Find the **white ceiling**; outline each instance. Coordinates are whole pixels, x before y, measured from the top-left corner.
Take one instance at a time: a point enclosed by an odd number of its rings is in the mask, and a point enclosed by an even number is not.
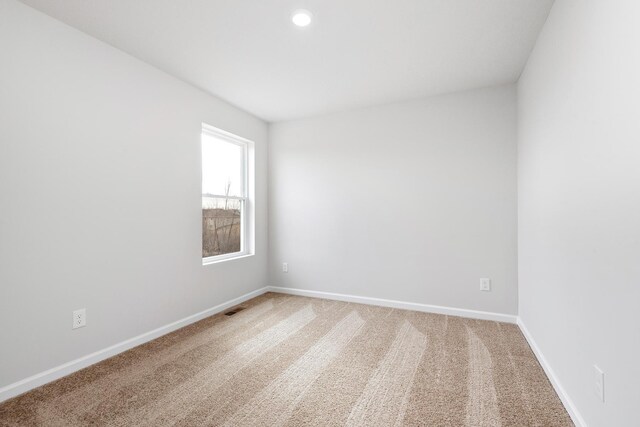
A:
[[[554,0],[178,0],[22,0],[27,4],[44,12],[268,121],[278,121],[441,93],[517,81]],[[314,18],[311,26],[302,29],[291,25],[290,14],[299,7],[312,11]]]

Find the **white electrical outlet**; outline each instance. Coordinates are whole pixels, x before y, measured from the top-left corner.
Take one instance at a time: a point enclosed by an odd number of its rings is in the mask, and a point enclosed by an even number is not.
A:
[[[73,327],[71,328],[75,329],[80,328],[86,326],[86,310],[85,308],[73,311]]]
[[[288,273],[288,263],[284,262],[283,262],[282,266],[282,270],[284,273]]]
[[[595,392],[599,398],[601,402],[604,402],[604,374],[602,370],[597,366],[593,365],[594,370]]]
[[[491,279],[489,278],[481,278],[480,281],[480,290],[483,291],[491,291]]]

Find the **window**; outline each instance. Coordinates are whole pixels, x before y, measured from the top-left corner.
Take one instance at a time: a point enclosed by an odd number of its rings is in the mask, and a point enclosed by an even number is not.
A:
[[[204,264],[251,254],[252,250],[253,212],[249,186],[253,172],[253,143],[237,136],[203,124],[201,142],[202,140],[202,256]]]

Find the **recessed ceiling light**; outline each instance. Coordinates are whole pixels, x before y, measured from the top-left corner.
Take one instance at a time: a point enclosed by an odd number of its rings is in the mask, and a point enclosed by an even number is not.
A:
[[[306,10],[296,10],[292,15],[292,21],[295,25],[300,27],[304,27],[308,26],[311,22],[312,18],[312,16],[310,12]]]

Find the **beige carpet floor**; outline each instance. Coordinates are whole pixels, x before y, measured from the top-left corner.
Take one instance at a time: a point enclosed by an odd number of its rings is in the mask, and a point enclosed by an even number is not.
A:
[[[216,315],[16,398],[0,405],[0,425],[84,426],[89,425],[124,426],[458,426],[571,426],[571,421],[519,329],[516,325],[269,293],[242,304],[247,308],[232,316]]]

